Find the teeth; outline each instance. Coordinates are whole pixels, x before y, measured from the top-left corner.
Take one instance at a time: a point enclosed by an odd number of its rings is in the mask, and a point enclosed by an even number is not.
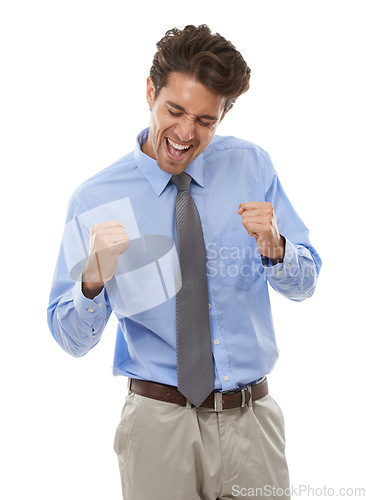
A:
[[[168,141],[175,149],[180,150],[184,150],[189,148],[191,146],[186,146],[178,144],[174,142],[168,138],[167,139]]]

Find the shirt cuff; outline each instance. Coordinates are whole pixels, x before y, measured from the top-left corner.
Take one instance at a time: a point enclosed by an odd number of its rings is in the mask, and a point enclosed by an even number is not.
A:
[[[284,275],[291,275],[291,269],[298,269],[298,261],[296,247],[291,242],[281,235],[285,242],[285,254],[282,262],[274,265],[273,264],[270,258],[261,256],[262,260],[262,264],[266,271],[268,277],[284,277]]]
[[[82,291],[82,282],[78,282],[75,286],[73,290],[73,300],[75,309],[81,319],[88,323],[92,327],[97,322],[99,323],[101,316],[105,317],[106,310],[105,289],[103,288],[101,292],[97,296],[92,299],[85,297]]]

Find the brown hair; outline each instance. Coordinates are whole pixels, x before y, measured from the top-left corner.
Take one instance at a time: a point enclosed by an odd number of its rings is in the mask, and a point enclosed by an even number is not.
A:
[[[156,44],[157,48],[150,71],[150,76],[154,84],[156,98],[162,86],[166,85],[169,72],[178,71],[193,77],[206,86],[216,94],[227,98],[225,109],[226,112],[239,96],[248,90],[251,71],[240,53],[231,42],[218,34],[212,34],[210,28],[204,24],[198,26],[188,25],[182,30],[175,28],[168,30],[163,38]]]

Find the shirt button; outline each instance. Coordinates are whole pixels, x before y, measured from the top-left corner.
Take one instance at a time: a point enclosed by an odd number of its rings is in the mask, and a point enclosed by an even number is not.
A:
[[[99,302],[98,307],[101,307],[102,305],[102,303],[100,303]]]
[[[94,335],[92,335],[93,340],[96,336]]]
[[[218,339],[215,339],[214,341],[214,345],[219,345],[219,343],[220,343]]]
[[[290,269],[290,265],[289,263],[286,267],[287,271],[288,270]]]
[[[283,270],[279,270],[278,273],[279,274],[283,274]]]
[[[208,305],[209,310],[210,308],[211,310],[211,306],[212,307],[210,303]]]
[[[229,381],[229,377],[228,376],[224,376],[224,379],[227,383]]]
[[[92,308],[88,308],[88,312],[92,313],[93,311],[94,313],[94,309]]]

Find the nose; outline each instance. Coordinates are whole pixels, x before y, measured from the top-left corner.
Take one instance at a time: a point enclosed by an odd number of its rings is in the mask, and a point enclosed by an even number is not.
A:
[[[194,121],[188,117],[185,117],[179,124],[176,128],[175,131],[181,142],[187,142],[193,139],[194,135],[195,125]]]

